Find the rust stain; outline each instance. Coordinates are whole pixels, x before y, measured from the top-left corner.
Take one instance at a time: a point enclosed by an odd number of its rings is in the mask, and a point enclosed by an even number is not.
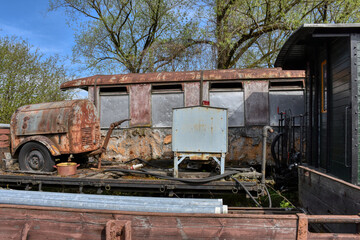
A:
[[[95,106],[89,100],[74,100],[70,101],[43,103],[24,106],[19,108],[12,117],[10,126],[11,136],[11,147],[13,155],[19,147],[25,143],[31,141],[37,141],[42,143],[48,148],[52,155],[56,155],[74,153],[74,154],[88,152],[98,149],[100,146],[100,125]]]
[[[27,129],[28,125],[27,126],[27,121],[30,119],[27,115],[23,120],[23,124],[22,128],[23,130]]]
[[[171,129],[134,128],[129,129],[122,129],[113,134],[109,141],[107,150],[103,155],[103,159],[110,161],[122,162],[137,157],[147,160],[162,159],[167,159],[169,160],[173,158],[173,153],[171,147],[171,139],[172,141]],[[240,132],[236,129],[229,128],[228,147],[228,153],[226,156],[226,165],[249,164],[254,165],[261,164],[262,149],[261,136],[261,128],[252,127],[247,130],[252,133],[248,135],[238,133]],[[273,164],[271,153],[270,140],[267,146],[267,158],[269,164]],[[106,135],[106,131],[102,131],[102,135]]]
[[[167,72],[157,73],[127,74],[105,75],[97,75],[73,80],[62,84],[60,89],[76,88],[86,86],[93,86],[96,82],[96,86],[107,85],[136,84],[170,82],[199,82],[201,78],[201,71],[190,71],[186,72]],[[298,70],[283,70],[280,68],[275,68],[271,69],[238,69],[216,70],[211,70],[203,71],[203,80],[209,80],[224,81],[228,80],[241,79],[246,80],[259,79],[257,80],[266,79],[279,78],[283,79],[292,78],[305,78],[305,72]]]
[[[130,126],[134,127],[135,126],[150,126],[151,124],[151,85],[147,84],[142,84],[138,85],[131,85],[129,88],[130,94],[130,116],[131,120],[130,122]]]
[[[163,143],[166,145],[171,143],[172,141],[172,135],[167,135],[164,139]]]
[[[356,224],[360,222],[359,215],[332,215],[312,215],[284,213],[276,214],[250,213],[244,212],[228,214],[196,214],[132,212],[104,210],[94,210],[16,205],[0,205],[0,219],[2,223],[0,229],[3,239],[55,239],[101,239],[145,239],[149,240],[170,239],[279,239],[333,239],[338,238],[359,239],[359,234],[329,233],[310,233],[307,226],[310,222],[336,223],[349,223]]]
[[[185,100],[185,107],[194,106],[200,105],[200,83],[198,82],[194,82],[192,83],[186,83],[184,84]]]
[[[5,156],[10,153],[10,131],[9,127],[1,127],[0,130],[0,160],[7,157]]]

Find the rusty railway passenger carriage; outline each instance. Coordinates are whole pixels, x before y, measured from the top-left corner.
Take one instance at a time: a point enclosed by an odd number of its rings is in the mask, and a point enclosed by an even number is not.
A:
[[[360,206],[358,200],[360,196],[359,177],[359,90],[358,82],[360,75],[360,24],[312,24],[303,26],[292,35],[282,48],[276,62],[277,69],[265,69],[221,70],[162,73],[99,75],[73,80],[60,85],[62,89],[82,88],[88,92],[88,100],[78,100],[55,103],[47,103],[21,107],[13,116],[10,132],[7,125],[0,125],[0,157],[5,158],[5,167],[14,160],[9,159],[9,153],[18,158],[21,169],[32,170],[34,174],[26,174],[15,171],[3,171],[0,177],[0,186],[20,189],[71,188],[82,194],[88,188],[95,189],[98,193],[111,190],[125,192],[159,193],[168,196],[234,193],[246,193],[256,201],[252,194],[265,194],[265,179],[266,159],[269,165],[278,166],[271,159],[270,149],[271,141],[282,143],[292,140],[292,149],[284,153],[286,168],[298,168],[299,200],[305,211],[315,215],[307,215],[297,210],[266,208],[241,208],[229,207],[228,213],[211,214],[156,213],[14,205],[0,204],[0,230],[6,237],[19,239],[49,237],[54,233],[60,238],[91,239],[317,239],[347,238],[360,239],[358,230]],[[227,118],[223,123],[229,131],[221,130],[224,145],[220,152],[205,153],[192,149],[190,153],[182,149],[174,150],[176,162],[181,157],[193,158],[213,155],[220,158],[221,175],[209,177],[210,173],[201,172],[202,179],[185,179],[190,175],[180,171],[174,163],[174,176],[180,176],[169,180],[159,179],[125,178],[123,172],[105,170],[102,175],[93,169],[90,175],[84,169],[80,169],[76,176],[66,177],[54,176],[50,173],[40,174],[41,170],[51,171],[55,158],[67,158],[72,154],[77,158],[82,154],[99,153],[106,164],[119,166],[130,159],[139,158],[146,164],[158,159],[170,164],[174,155],[172,147],[174,135],[171,128],[173,124],[173,109],[207,109],[202,105],[209,105],[208,109],[220,109]],[[285,112],[293,117],[288,123],[292,128],[291,138],[285,139],[283,130],[289,125],[278,127]],[[334,230],[338,233],[311,233],[308,226],[312,223],[326,223],[325,228]],[[242,180],[218,181],[232,171],[223,166],[234,166]],[[246,170],[243,165],[259,165],[263,163],[262,173]],[[110,124],[121,119],[131,120],[112,133],[114,126]],[[146,171],[147,175],[167,179],[170,174]],[[105,140],[106,152],[99,150],[107,129],[111,130]],[[271,135],[267,141],[268,131],[272,126],[279,136]],[[181,126],[181,115],[174,124]],[[302,121],[295,121],[293,116],[300,116]],[[259,176],[263,178],[260,184],[256,180]],[[57,230],[49,233],[49,226]],[[181,136],[181,140],[186,143],[186,136]],[[252,175],[254,181],[245,180]],[[292,154],[297,157],[288,161]],[[137,170],[136,174],[145,173]]]

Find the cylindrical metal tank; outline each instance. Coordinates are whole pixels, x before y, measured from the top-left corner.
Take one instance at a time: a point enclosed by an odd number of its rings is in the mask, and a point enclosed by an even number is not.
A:
[[[45,103],[22,106],[16,110],[12,117],[10,129],[11,131],[11,148],[12,154],[16,156],[19,154],[19,162],[21,168],[21,153],[26,150],[23,157],[37,160],[29,163],[30,168],[26,167],[29,170],[37,170],[36,164],[42,159],[38,152],[46,154],[46,148],[52,156],[56,156],[64,154],[75,154],[84,153],[96,150],[100,147],[100,125],[95,106],[89,100],[75,100]],[[34,148],[39,148],[36,153]],[[42,149],[39,146],[47,147]],[[28,152],[33,150],[33,154]],[[35,168],[30,167],[33,164]]]

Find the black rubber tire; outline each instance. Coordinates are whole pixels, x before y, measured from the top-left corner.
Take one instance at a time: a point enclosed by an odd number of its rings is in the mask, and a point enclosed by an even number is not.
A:
[[[20,169],[24,171],[45,172],[50,172],[54,170],[54,167],[55,163],[54,158],[50,153],[48,149],[43,145],[39,143],[35,142],[27,142],[21,149],[19,155],[19,163]]]

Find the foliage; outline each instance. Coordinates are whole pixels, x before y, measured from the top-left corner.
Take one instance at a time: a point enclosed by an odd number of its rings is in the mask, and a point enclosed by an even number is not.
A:
[[[32,49],[28,42],[14,37],[1,37],[0,40],[0,123],[9,123],[11,116],[16,109],[23,105],[35,103],[56,101],[65,99],[71,97],[70,93],[61,92],[59,88],[60,84],[66,80],[66,74],[62,65],[59,65],[59,61],[58,57],[50,57],[46,58],[36,50]]]
[[[75,60],[84,59],[90,68],[97,69],[108,72],[119,72],[119,70],[123,70],[133,73],[158,71],[165,66],[173,63],[179,59],[186,51],[187,47],[195,44],[188,41],[192,33],[196,26],[196,22],[188,23],[186,16],[187,1],[181,0],[86,0],[82,1],[76,0],[50,0],[50,10],[54,10],[61,7],[65,8],[69,14],[69,17],[77,28],[76,38],[76,45],[73,49]]]
[[[272,186],[267,184],[268,191],[269,191],[273,207],[288,208],[286,209],[296,208],[295,204],[296,205],[298,205],[298,195],[297,191],[290,191],[282,192],[279,190],[274,189]],[[269,196],[265,195],[259,199],[260,204],[263,206],[268,206],[269,204]]]
[[[50,0],[50,10],[62,7],[68,11],[69,17],[76,29],[76,45],[74,49],[75,60],[85,59],[87,66],[100,72],[118,72],[123,70],[136,73],[143,72],[212,69],[272,67],[275,59],[280,48],[293,30],[305,23],[339,23],[358,22],[360,15],[360,1],[354,0],[196,0]]]
[[[206,8],[208,12],[200,25],[205,26],[208,33],[207,40],[207,44],[216,50],[216,68],[223,69],[237,67],[271,67],[281,46],[293,30],[297,29],[301,24],[308,23],[335,23],[358,22],[360,15],[360,1],[352,0],[312,0],[310,1],[300,0],[204,0],[198,6],[211,6]]]

